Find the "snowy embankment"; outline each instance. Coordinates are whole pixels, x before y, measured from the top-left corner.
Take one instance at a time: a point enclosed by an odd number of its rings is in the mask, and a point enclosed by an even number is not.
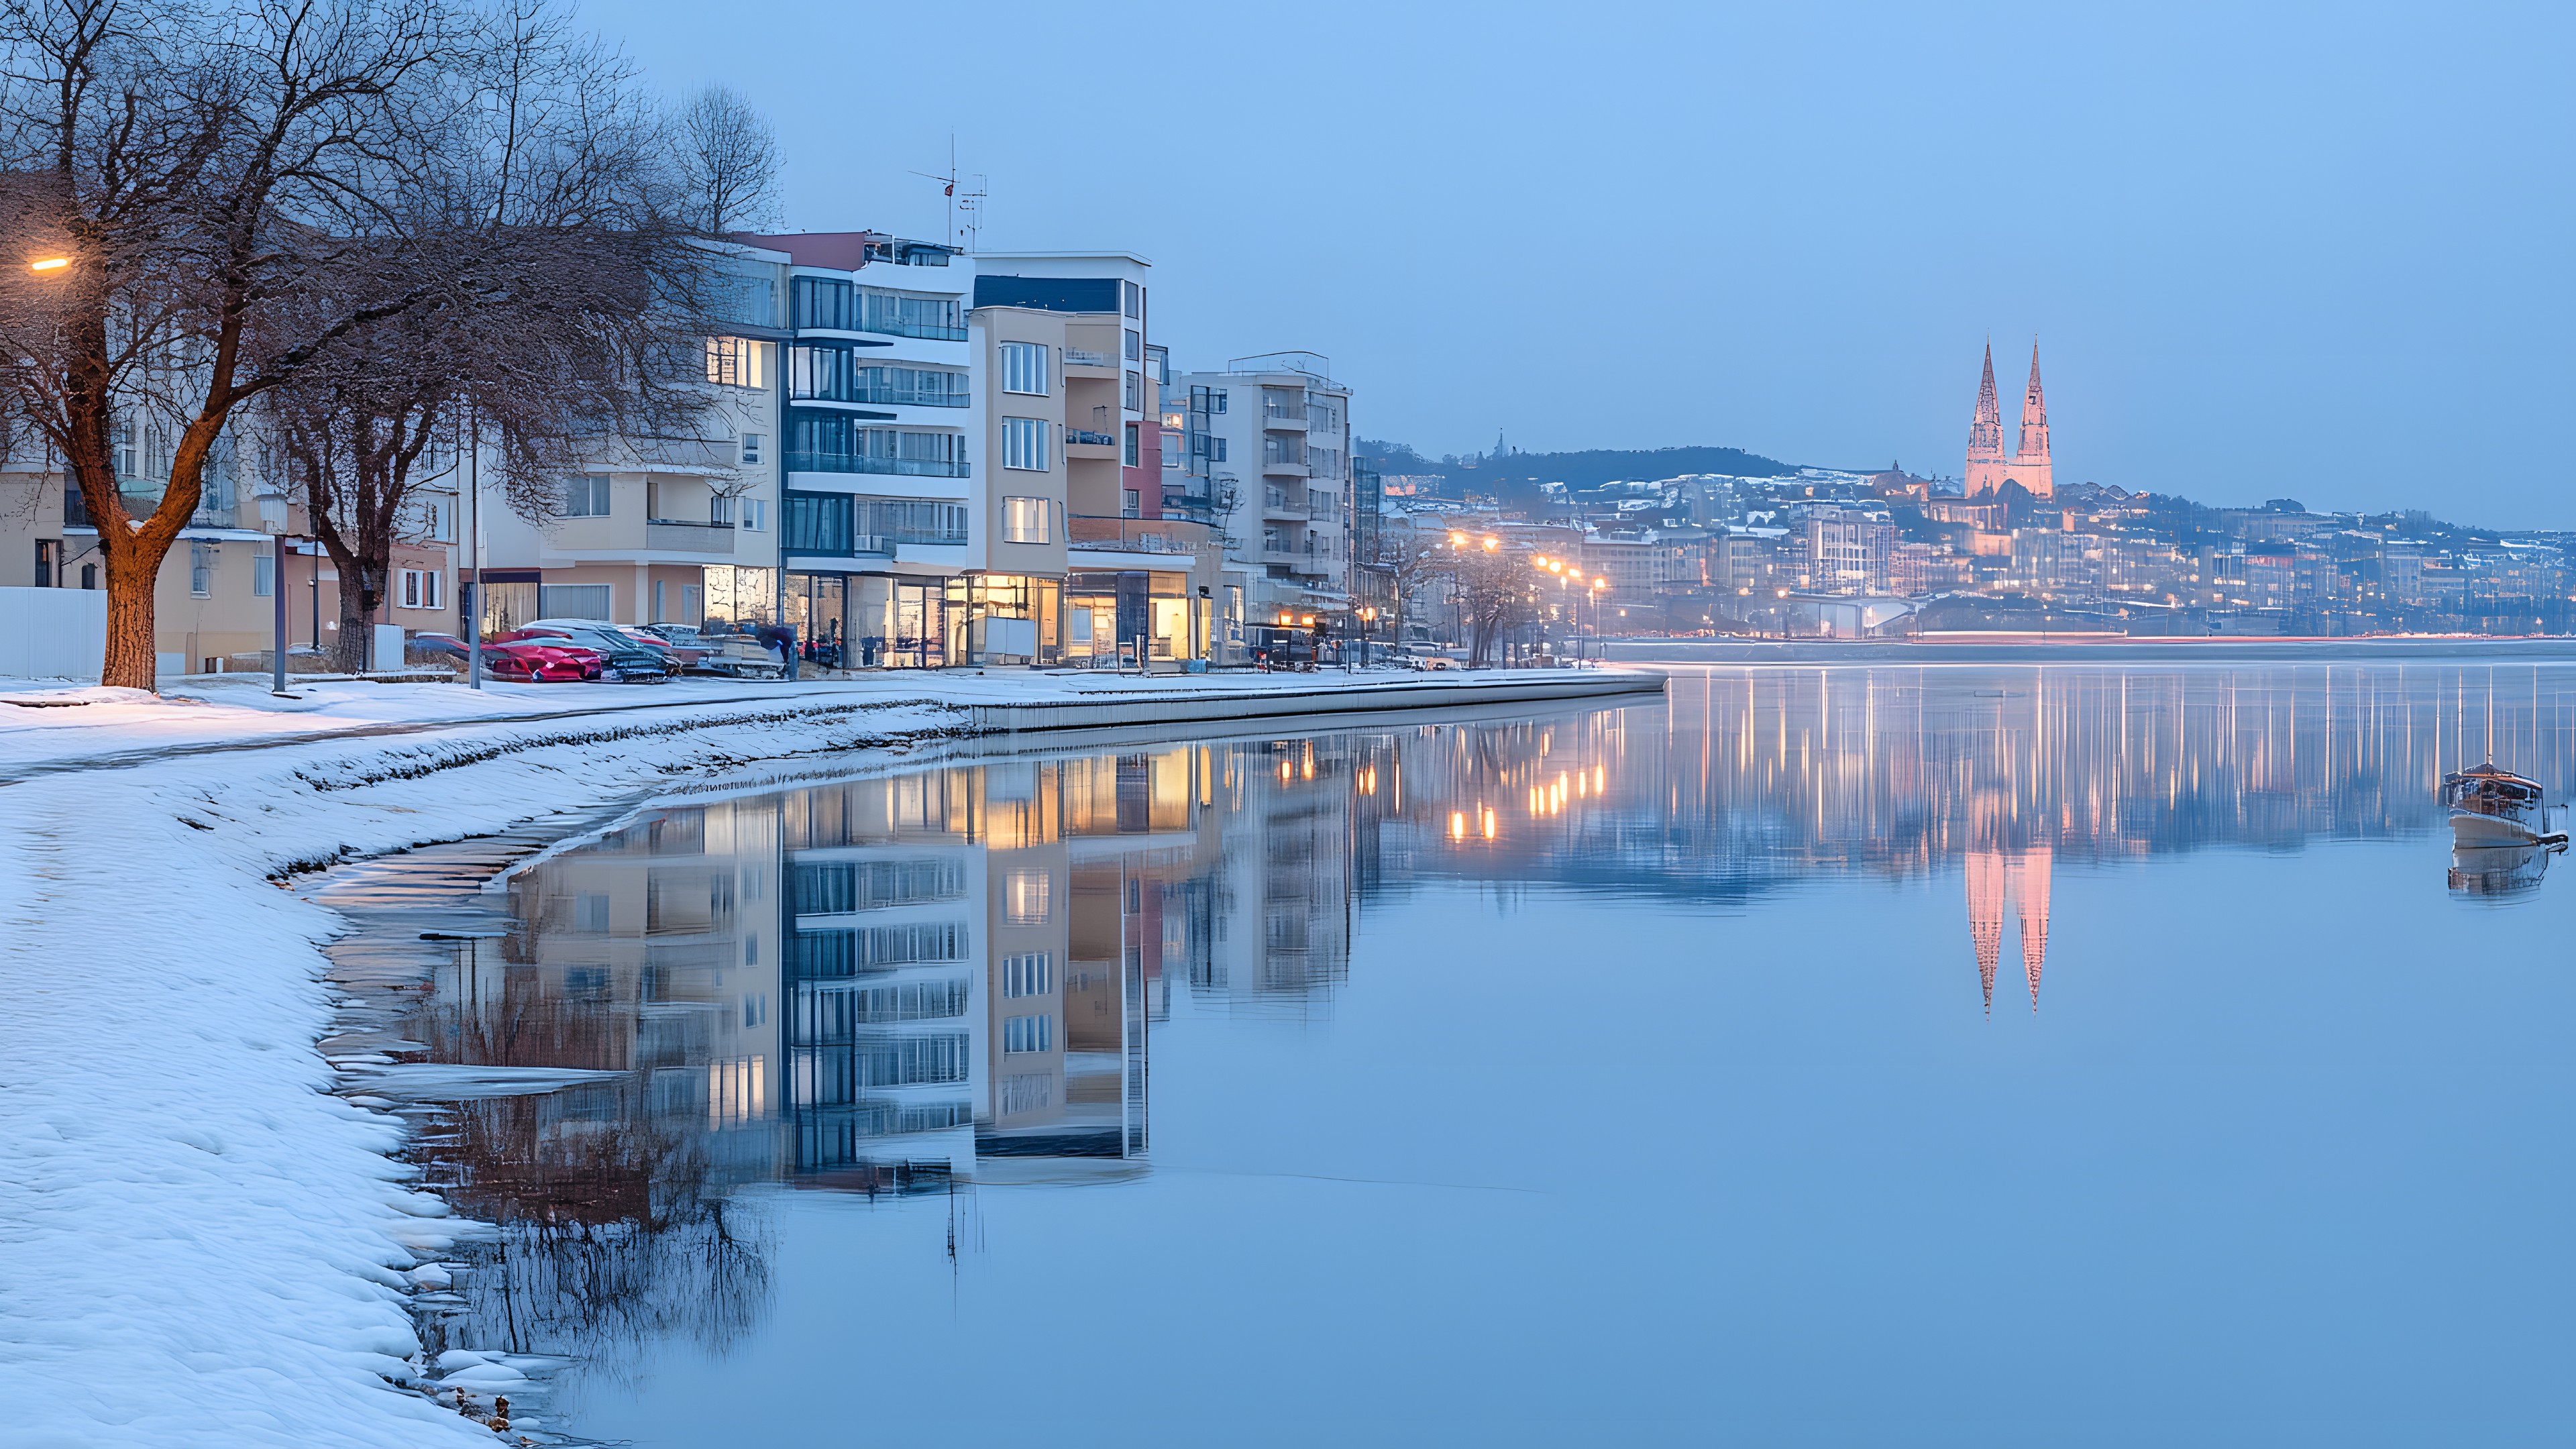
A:
[[[418,1373],[403,1272],[444,1244],[442,1203],[408,1188],[388,1154],[401,1139],[396,1121],[329,1094],[333,1076],[314,1048],[333,1012],[319,948],[337,920],[270,879],[293,865],[479,832],[653,782],[707,762],[865,747],[952,729],[956,711],[917,703],[826,707],[778,698],[764,717],[707,724],[714,706],[475,729],[455,736],[338,739],[37,776],[0,789],[11,827],[0,840],[7,1001],[0,1022],[0,1380],[11,1445],[493,1443],[493,1432],[388,1384]],[[143,734],[202,735],[213,721],[146,720]],[[124,704],[118,712],[188,714],[189,706]]]
[[[10,1445],[406,1445],[495,1442],[491,1431],[398,1386],[420,1374],[404,1275],[451,1240],[443,1203],[409,1187],[390,1155],[402,1138],[396,1120],[339,1097],[315,1043],[331,1028],[334,1000],[320,950],[338,918],[278,886],[297,867],[487,832],[721,764],[903,746],[991,724],[992,705],[1109,698],[1098,684],[1025,676],[879,680],[815,686],[502,686],[479,695],[453,686],[323,685],[285,702],[239,684],[166,700],[121,691],[0,692],[0,897],[5,1008],[0,1008],[0,1392]],[[1169,686],[1228,697],[1276,691],[1284,710],[1334,677],[1270,676]]]

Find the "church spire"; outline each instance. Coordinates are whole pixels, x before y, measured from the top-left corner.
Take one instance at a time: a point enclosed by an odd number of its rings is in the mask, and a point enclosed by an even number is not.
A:
[[[2051,460],[2049,427],[2040,370],[2037,344],[2034,338],[2030,375],[2026,389],[2018,444],[2009,475],[2035,497],[2047,498],[2053,495],[2053,465]]]
[[[1965,477],[1965,491],[1971,497],[1998,489],[2005,478],[1999,403],[1989,342],[1986,348],[1980,391],[1967,450]]]

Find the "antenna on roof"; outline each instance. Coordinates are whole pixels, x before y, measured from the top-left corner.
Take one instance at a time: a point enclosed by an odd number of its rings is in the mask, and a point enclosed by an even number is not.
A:
[[[949,144],[950,156],[947,170],[943,173],[911,172],[911,174],[942,183],[946,210],[945,243],[953,247],[962,246],[967,252],[974,250],[987,193],[985,175],[978,173],[962,178],[966,184],[961,190],[961,178],[956,161],[955,138],[952,132]]]

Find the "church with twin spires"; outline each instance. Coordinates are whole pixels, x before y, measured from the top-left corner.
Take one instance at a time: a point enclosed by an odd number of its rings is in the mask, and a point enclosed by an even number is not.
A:
[[[2008,459],[2003,452],[2000,411],[1989,342],[1986,351],[1983,376],[1968,446],[1964,479],[1966,496],[1972,499],[1997,493],[2007,481],[2019,483],[2032,497],[2049,498],[2053,492],[2048,425],[2035,340],[2016,453]]]

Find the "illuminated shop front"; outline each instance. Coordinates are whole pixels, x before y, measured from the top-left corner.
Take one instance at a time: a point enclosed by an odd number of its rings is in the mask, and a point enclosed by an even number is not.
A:
[[[1061,582],[1033,575],[980,573],[941,577],[915,575],[792,573],[787,576],[783,619],[796,627],[798,639],[818,645],[818,657],[852,669],[1051,664],[1060,661]]]
[[[1206,658],[1211,616],[1211,602],[1193,590],[1190,573],[1135,570],[1073,572],[1067,575],[1064,657],[1068,662],[1135,656],[1136,639],[1146,639],[1146,658],[1166,660]]]

